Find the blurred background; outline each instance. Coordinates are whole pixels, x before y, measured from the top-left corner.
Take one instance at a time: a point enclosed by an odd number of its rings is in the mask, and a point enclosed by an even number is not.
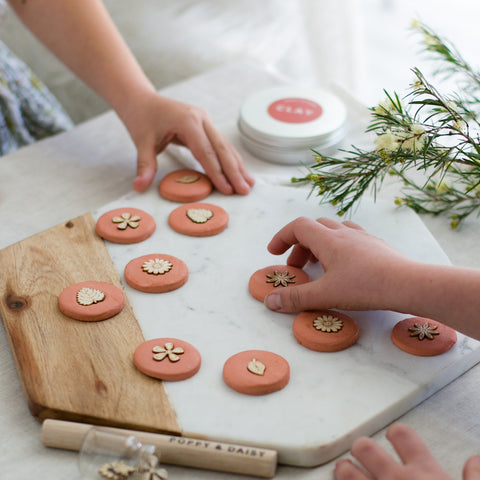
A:
[[[178,81],[233,61],[248,61],[277,73],[296,84],[327,86],[332,83],[341,87],[369,107],[384,99],[383,89],[403,92],[412,80],[411,68],[416,65],[426,72],[432,71],[432,65],[420,55],[420,37],[409,30],[412,20],[418,18],[455,43],[466,58],[478,67],[480,56],[477,45],[480,36],[475,20],[480,17],[480,2],[472,0],[451,1],[441,0],[177,0],[143,0],[134,4],[128,0],[105,0],[105,5],[148,76],[159,89]],[[63,67],[18,21],[13,13],[7,9],[0,31],[0,38],[35,71],[62,103],[75,122],[80,122],[105,111],[108,106]]]

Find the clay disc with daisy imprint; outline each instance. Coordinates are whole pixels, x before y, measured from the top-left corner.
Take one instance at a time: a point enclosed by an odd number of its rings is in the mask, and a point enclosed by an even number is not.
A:
[[[290,376],[290,368],[288,363],[284,358],[277,354],[268,351],[258,350],[248,350],[236,354],[232,356],[225,362],[223,370],[223,378],[226,384],[234,390],[240,393],[251,395],[262,395],[272,393],[282,389],[288,384]]]
[[[398,322],[394,327],[391,334],[392,342],[399,348],[404,351],[413,355],[424,356],[433,356],[442,354],[451,349],[457,340],[457,335],[455,330],[439,322],[427,318],[419,317],[411,317]]]
[[[275,265],[263,268],[254,272],[250,278],[248,286],[251,295],[256,299],[263,302],[266,296],[272,292],[293,286],[309,282],[310,278],[306,272],[299,268],[286,265]]]
[[[179,207],[172,211],[168,218],[168,222],[171,228],[179,233],[186,235],[200,237],[217,235],[227,228],[229,220],[229,215],[224,209],[216,205],[205,203],[189,203]]]
[[[125,297],[123,291],[119,288],[109,283],[94,281],[87,281],[71,285],[65,288],[59,296],[58,303],[61,312],[73,319],[83,321],[99,321],[109,319],[121,311],[125,304]]]
[[[177,289],[187,282],[189,273],[187,265],[181,260],[176,257],[165,254],[152,254],[139,257],[132,260],[126,265],[124,272],[125,280],[131,287],[143,292],[152,293],[165,293]]]
[[[186,341],[174,338],[159,338],[144,342],[137,347],[134,353],[133,361],[138,370],[151,377],[167,381],[177,381],[184,380],[193,376],[199,371],[201,364],[201,355],[195,347]]]
[[[190,169],[179,169],[168,174],[159,182],[159,192],[162,197],[169,200],[183,203],[196,202],[207,197],[212,192],[213,186],[209,178],[203,173]]]
[[[331,310],[325,310],[321,311],[311,311],[303,312],[296,317],[292,327],[293,333],[298,343],[311,350],[322,352],[334,352],[343,350],[355,344],[359,337],[360,331],[357,323],[350,317],[342,313]]]
[[[141,242],[151,236],[154,232],[156,228],[156,224],[154,218],[149,214],[140,209],[132,208],[119,208],[107,212],[100,217],[96,224],[96,233],[101,237],[111,242],[123,244],[128,244]]]

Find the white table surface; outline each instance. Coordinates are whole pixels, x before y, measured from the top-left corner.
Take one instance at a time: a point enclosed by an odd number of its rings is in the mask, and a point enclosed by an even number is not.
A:
[[[0,249],[86,212],[95,210],[129,192],[135,171],[135,150],[125,130],[113,113],[107,113],[75,128],[69,132],[25,148],[0,159],[0,214],[4,221],[0,234]],[[40,426],[29,413],[15,369],[3,328],[0,333],[0,428],[0,478],[20,480],[31,478],[78,479],[77,453],[44,448],[40,441]],[[444,467],[453,477],[460,478],[462,465],[468,457],[479,452],[480,416],[478,406],[480,367],[476,366],[401,418],[420,433]],[[218,127],[237,145],[239,140],[235,130],[235,121],[241,101],[248,93],[279,82],[274,77],[252,66],[232,64],[170,87],[163,92],[176,98],[199,105],[207,110]],[[447,219],[421,217],[454,264],[480,268],[480,257],[476,249],[480,235],[480,223],[475,218],[467,222],[460,231],[451,231]],[[245,154],[246,164],[261,182],[285,183],[291,175],[298,175],[298,169],[258,162]],[[279,466],[276,479],[332,479],[333,462],[316,468],[307,469]],[[169,466],[169,479],[238,479],[247,477]],[[363,112],[350,102],[350,141],[356,143]],[[166,153],[159,156],[159,177],[183,164]],[[385,431],[380,431],[373,437],[386,447]],[[392,195],[390,186],[381,195]]]

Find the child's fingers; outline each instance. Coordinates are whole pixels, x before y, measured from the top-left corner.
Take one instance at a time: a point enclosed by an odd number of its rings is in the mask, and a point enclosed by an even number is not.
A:
[[[379,445],[372,439],[367,437],[366,437],[361,437],[352,444],[351,453],[362,466],[375,478],[389,479],[398,478],[402,478],[397,474],[401,466]]]
[[[137,174],[135,179],[133,183],[133,188],[138,191],[145,191],[152,183],[156,173],[157,167],[156,153],[151,149],[138,150],[137,161]]]
[[[337,462],[335,467],[334,474],[336,480],[371,480],[371,477],[364,472],[356,465],[348,459],[344,459]]]
[[[300,244],[304,249],[313,250],[321,241],[328,229],[324,226],[311,219],[304,217],[300,217],[288,224],[275,234],[267,247],[272,254],[282,254],[292,246],[298,244]]]
[[[390,442],[404,464],[436,462],[435,458],[433,456],[418,433],[412,428],[407,425],[400,423],[396,423],[387,430],[386,437]]]

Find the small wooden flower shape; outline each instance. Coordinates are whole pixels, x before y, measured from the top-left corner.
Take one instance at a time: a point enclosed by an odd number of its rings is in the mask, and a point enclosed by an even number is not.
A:
[[[187,217],[193,222],[198,224],[202,224],[205,223],[213,217],[213,213],[211,210],[205,209],[195,209],[191,208],[193,209],[188,209],[186,213]]]
[[[155,346],[153,347],[152,352],[154,353],[153,358],[154,360],[161,361],[167,357],[172,362],[176,362],[180,360],[179,355],[184,353],[184,349],[181,347],[174,347],[174,343],[168,342],[163,346],[165,347]]]
[[[118,461],[114,462],[106,463],[99,467],[98,472],[101,476],[110,480],[124,480],[128,478],[134,471],[135,473],[135,468],[131,466],[124,462]]]
[[[343,326],[343,321],[335,316],[329,315],[323,315],[316,318],[313,322],[314,328],[323,332],[331,333],[335,333],[341,330]]]
[[[93,304],[99,303],[105,299],[105,295],[101,290],[95,289],[85,287],[81,289],[77,292],[76,300],[77,298],[77,303],[83,306],[89,306]]]
[[[201,177],[197,175],[184,175],[176,180],[177,183],[188,184],[194,183],[198,181]]]
[[[414,326],[408,329],[411,332],[409,336],[413,337],[417,336],[419,341],[425,340],[423,339],[426,338],[430,340],[434,340],[434,335],[438,335],[440,334],[437,330],[437,326],[431,325],[427,322],[422,325],[415,323]]]
[[[155,258],[156,259],[151,259],[143,263],[142,270],[149,274],[158,275],[162,275],[168,272],[172,269],[173,265],[172,263],[168,261],[163,259]]]
[[[253,358],[248,364],[247,369],[252,373],[256,375],[263,376],[265,372],[266,368],[266,366],[261,362]]]
[[[134,229],[138,227],[141,217],[137,216],[138,215],[133,216],[129,213],[123,213],[119,216],[112,217],[112,223],[118,224],[117,229],[121,230],[125,230],[129,227]]]
[[[159,468],[159,458],[155,455],[150,455],[144,463],[137,470],[139,477],[134,477],[140,480],[167,480],[168,476],[167,470],[163,468]]]
[[[286,287],[290,284],[296,283],[294,279],[295,279],[295,275],[291,274],[287,271],[283,272],[274,271],[274,273],[266,275],[267,279],[266,283],[273,283],[274,288],[280,286]]]

